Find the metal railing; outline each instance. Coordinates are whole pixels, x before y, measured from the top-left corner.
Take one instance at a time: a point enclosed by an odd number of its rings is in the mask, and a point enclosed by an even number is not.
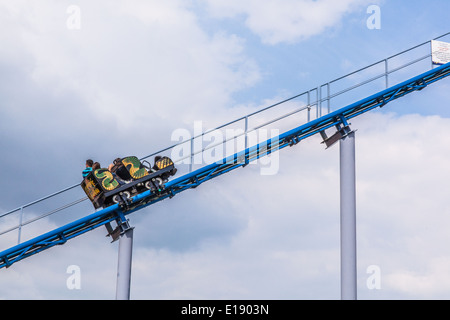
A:
[[[359,98],[365,97],[401,82],[401,80],[393,78],[393,74],[409,78],[405,73],[406,69],[416,67],[420,64],[424,72],[434,67],[431,61],[431,40],[430,40],[343,76],[304,92],[241,117],[210,130],[205,131],[189,139],[175,144],[141,158],[142,161],[158,155],[169,155],[176,164],[188,164],[187,172],[193,172],[194,159],[198,155],[202,155],[205,151],[222,146],[223,149],[226,144],[243,138],[242,149],[249,147],[249,135],[253,132],[277,123],[301,114],[305,123],[318,118],[331,112],[333,108],[337,109],[353,102]],[[49,216],[75,206],[85,201],[88,197],[83,197],[79,199],[62,205],[24,221],[24,210],[57,197],[79,187],[79,183],[4,213],[0,215],[0,219],[4,219],[15,213],[19,213],[18,224],[0,232],[0,236],[18,230],[17,242],[21,244],[22,228],[25,226]],[[197,139],[203,143],[205,136],[225,129],[234,125],[241,126],[235,135],[229,136],[222,134],[223,140],[205,147],[195,148]],[[190,152],[174,158],[173,149],[186,145]],[[356,89],[360,89],[372,84],[373,88],[367,88],[357,96]],[[450,36],[450,32],[433,39],[440,40]],[[265,119],[268,112],[273,112],[277,115]],[[348,93],[352,93],[351,97],[343,97]],[[404,55],[413,55],[405,60]],[[413,73],[419,74],[414,68]],[[289,110],[282,110],[285,106]]]
[[[189,167],[189,172],[191,172],[195,156],[215,147],[219,146],[243,136],[246,137],[249,133],[290,117],[303,111],[307,111],[306,120],[308,122],[332,111],[332,100],[356,89],[372,83],[381,79],[383,80],[383,87],[379,87],[371,92],[365,92],[361,98],[380,91],[401,82],[402,80],[392,81],[391,75],[424,61],[429,68],[423,70],[424,72],[434,67],[431,61],[431,40],[422,43],[406,50],[338,78],[307,91],[236,119],[213,129],[206,131],[187,140],[175,144],[146,156],[141,159],[147,159],[172,150],[187,143],[190,147],[190,154],[178,158],[172,159],[176,164],[188,161]],[[197,150],[193,147],[196,139],[203,139],[204,136],[219,130],[223,130],[240,122],[244,122],[240,133],[219,142]],[[276,109],[282,105],[296,100],[300,101],[301,105],[280,116],[271,119],[256,126],[250,128],[249,123],[252,119],[263,115],[265,112]],[[333,92],[333,87],[347,79],[382,65],[383,71],[366,79]],[[390,67],[390,61],[419,49],[428,49],[427,53],[406,62],[399,66]],[[434,40],[441,39],[450,35],[450,32],[433,39]],[[356,97],[352,96],[348,103],[354,101]],[[341,102],[335,109],[344,106]],[[245,149],[249,147],[246,139]]]

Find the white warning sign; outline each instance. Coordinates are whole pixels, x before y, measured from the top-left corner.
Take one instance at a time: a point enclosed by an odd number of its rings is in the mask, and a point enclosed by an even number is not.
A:
[[[433,64],[440,65],[446,64],[450,62],[450,43],[449,43],[438,41],[433,40],[431,44],[432,50],[432,60]]]

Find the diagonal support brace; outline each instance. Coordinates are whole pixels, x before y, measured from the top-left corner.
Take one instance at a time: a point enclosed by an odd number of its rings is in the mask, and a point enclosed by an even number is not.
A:
[[[117,224],[116,229],[112,227],[110,222],[106,223],[105,226],[108,232],[106,236],[111,236],[112,240],[112,242],[114,242],[120,238],[120,236],[130,229],[132,229],[132,228],[129,223],[129,221],[122,212],[118,212],[117,215],[116,222]]]
[[[325,143],[327,149],[329,148],[339,141],[355,131],[354,131],[350,129],[350,125],[347,121],[347,119],[343,116],[339,116],[340,121],[336,126],[337,131],[332,136],[328,137],[325,131],[326,130],[321,131],[320,133],[324,141],[321,143]]]

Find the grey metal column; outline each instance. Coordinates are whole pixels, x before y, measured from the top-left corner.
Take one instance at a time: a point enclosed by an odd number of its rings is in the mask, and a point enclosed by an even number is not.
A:
[[[133,232],[133,228],[129,228],[121,233],[119,240],[118,266],[117,275],[116,300],[129,300],[130,298],[131,269],[132,263]]]
[[[355,132],[349,131],[340,141],[340,203],[341,225],[341,300],[357,300],[357,276],[356,239],[356,186],[355,163]]]

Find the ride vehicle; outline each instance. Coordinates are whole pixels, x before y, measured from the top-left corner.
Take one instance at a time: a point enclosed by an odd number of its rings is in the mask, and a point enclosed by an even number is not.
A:
[[[105,208],[117,203],[122,206],[125,206],[131,202],[131,198],[148,190],[154,193],[160,193],[164,191],[164,184],[168,182],[169,177],[175,175],[177,171],[172,160],[168,157],[155,157],[155,164],[152,166],[146,161],[141,162],[137,157],[133,156],[123,158],[119,158],[114,161],[111,171],[105,168],[98,169],[91,171],[87,177],[81,182],[81,186],[96,210],[101,207]]]

